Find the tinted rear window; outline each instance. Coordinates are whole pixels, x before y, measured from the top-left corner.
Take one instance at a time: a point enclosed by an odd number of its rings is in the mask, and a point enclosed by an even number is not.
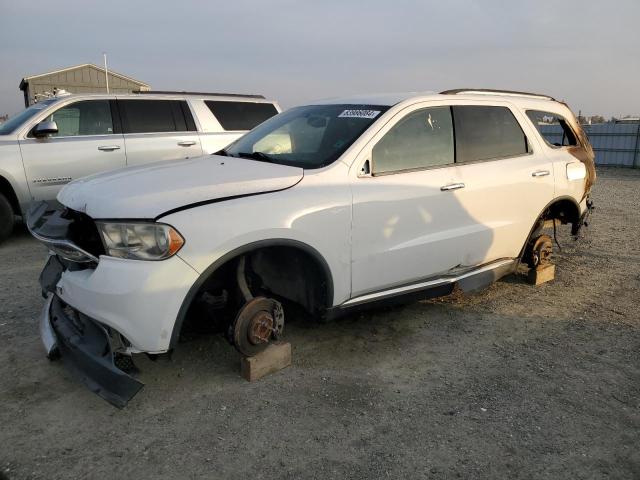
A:
[[[240,102],[226,101],[214,101],[208,100],[204,102],[225,130],[250,130],[278,113],[274,105],[267,103]]]
[[[525,154],[529,151],[527,139],[513,114],[507,107],[489,106],[453,106],[456,143],[456,162],[468,162],[515,156]]]
[[[154,133],[191,131],[195,130],[195,126],[188,110],[187,102],[176,100],[119,100],[118,103],[120,109],[123,125],[123,129],[124,133]],[[185,111],[190,117],[185,119]]]

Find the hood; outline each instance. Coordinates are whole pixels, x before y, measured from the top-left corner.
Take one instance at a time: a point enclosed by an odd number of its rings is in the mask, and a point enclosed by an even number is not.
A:
[[[95,219],[154,219],[169,211],[192,205],[210,202],[227,198],[276,191],[288,188],[299,182],[303,176],[303,169],[246,159],[209,155],[192,159],[160,162],[138,167],[131,167],[78,179],[66,185],[58,194],[58,201],[71,209],[85,213]]]

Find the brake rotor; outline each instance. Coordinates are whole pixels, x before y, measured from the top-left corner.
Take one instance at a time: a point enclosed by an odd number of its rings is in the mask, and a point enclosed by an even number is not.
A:
[[[545,266],[550,264],[553,250],[553,241],[549,235],[540,235],[533,243],[528,263],[531,268],[535,268]]]
[[[254,356],[264,350],[272,340],[277,340],[282,335],[284,324],[284,313],[281,305],[278,301],[264,297],[257,297],[246,303],[239,311],[232,326],[232,339],[234,347],[241,353],[247,357]]]

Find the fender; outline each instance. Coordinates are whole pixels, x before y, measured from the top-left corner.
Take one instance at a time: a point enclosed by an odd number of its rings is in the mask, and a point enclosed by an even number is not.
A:
[[[333,276],[328,264],[324,258],[316,249],[305,243],[295,240],[283,238],[277,239],[269,239],[252,242],[232,250],[215,260],[198,278],[189,290],[180,307],[172,332],[170,342],[170,348],[174,348],[177,345],[180,333],[189,308],[198,292],[207,279],[219,268],[231,260],[245,253],[256,250],[260,248],[280,246],[297,248],[311,255],[318,263],[321,267],[327,284],[327,303],[326,308],[332,307],[333,301]]]

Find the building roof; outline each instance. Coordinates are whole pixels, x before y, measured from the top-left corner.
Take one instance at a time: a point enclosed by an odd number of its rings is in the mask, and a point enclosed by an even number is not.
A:
[[[24,90],[29,81],[36,78],[47,76],[64,72],[81,68],[87,67],[91,67],[103,72],[106,70],[104,68],[91,63],[86,63],[47,72],[24,77],[21,81],[19,87],[20,90]],[[150,85],[122,74],[116,72],[108,69],[108,74],[113,76],[118,77],[124,80],[132,82],[145,87],[150,88]]]

